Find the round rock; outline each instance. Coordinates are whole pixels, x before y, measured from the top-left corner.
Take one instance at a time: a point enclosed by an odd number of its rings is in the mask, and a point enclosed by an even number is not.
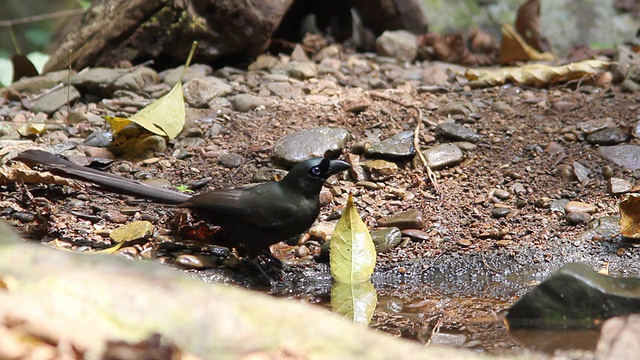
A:
[[[386,228],[377,229],[370,232],[377,252],[379,253],[388,251],[396,247],[400,243],[402,239],[402,235],[400,229],[396,227],[392,227]]]
[[[291,166],[310,158],[314,158],[323,157],[326,152],[335,153],[339,153],[345,145],[349,138],[349,132],[342,128],[338,128],[318,127],[299,131],[282,137],[275,144],[273,150],[274,161]]]

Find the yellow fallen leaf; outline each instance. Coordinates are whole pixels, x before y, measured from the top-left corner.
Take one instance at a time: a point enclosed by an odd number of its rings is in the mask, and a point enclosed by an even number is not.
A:
[[[46,125],[47,124],[41,123],[37,123],[27,122],[20,126],[17,130],[20,135],[26,137],[30,135],[35,135],[40,134],[45,131]]]
[[[56,249],[68,252],[76,253],[89,254],[112,254],[116,252],[125,242],[120,242],[110,247],[103,249],[91,251],[75,251],[66,248],[61,245],[58,239],[54,239],[54,244]]]
[[[106,116],[104,117],[111,127],[114,135],[131,123],[135,123],[153,133],[173,139],[182,131],[185,120],[185,110],[184,99],[182,89],[182,79],[190,64],[194,52],[198,43],[194,41],[190,52],[179,81],[173,87],[170,92],[150,104],[129,118],[125,118]]]
[[[508,64],[517,61],[552,61],[557,60],[553,54],[546,52],[540,52],[528,44],[524,38],[519,34],[509,24],[505,24],[501,27],[502,37],[499,54],[500,56],[500,64]]]
[[[360,218],[356,209],[353,204],[353,198],[349,194],[349,198],[343,214],[336,226],[330,241],[330,269],[333,279],[337,282],[351,284],[364,282],[370,279],[374,269],[376,261],[376,253],[372,238],[366,225]]]
[[[539,87],[548,86],[561,82],[573,80],[581,79],[587,76],[594,76],[605,70],[610,64],[609,62],[597,60],[587,60],[583,61],[571,63],[560,66],[551,66],[543,64],[530,64],[517,67],[488,68],[478,69],[467,69],[465,73],[465,77],[470,80],[469,85],[472,87],[482,87],[502,85],[510,81],[517,84]]]
[[[626,197],[619,203],[620,215],[620,232],[622,236],[635,239],[640,239],[640,195],[636,194],[631,194]]]
[[[341,283],[337,282],[332,284],[331,293],[331,306],[333,312],[340,314],[358,324],[367,325],[369,324],[377,304],[377,294],[372,282],[369,280],[364,282],[353,284]]]

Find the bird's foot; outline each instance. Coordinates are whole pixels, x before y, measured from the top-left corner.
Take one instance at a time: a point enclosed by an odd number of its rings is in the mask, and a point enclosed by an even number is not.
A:
[[[266,284],[271,285],[272,282],[280,282],[284,280],[282,271],[284,267],[284,265],[281,260],[269,253],[268,253],[259,255],[252,259],[248,260],[249,264],[255,269],[257,270],[260,280]]]

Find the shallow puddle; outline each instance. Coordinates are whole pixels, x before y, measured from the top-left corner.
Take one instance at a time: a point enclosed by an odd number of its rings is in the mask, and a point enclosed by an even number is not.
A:
[[[556,331],[534,330],[510,330],[504,319],[508,308],[535,283],[523,278],[495,281],[487,278],[467,279],[463,281],[437,280],[431,279],[427,282],[384,283],[379,280],[374,282],[377,298],[377,304],[371,316],[370,327],[379,331],[418,342],[425,345],[433,344],[501,355],[515,355],[523,352],[532,351],[552,355],[558,351],[576,350],[595,351],[599,330],[576,330]],[[275,296],[302,300],[332,310],[331,283],[329,279],[311,280],[304,281],[293,284],[282,284],[268,293]]]

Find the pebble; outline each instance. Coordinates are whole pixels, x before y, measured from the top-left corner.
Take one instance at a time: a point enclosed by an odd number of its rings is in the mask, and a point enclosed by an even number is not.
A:
[[[608,118],[604,118],[600,119],[594,119],[585,121],[577,122],[576,125],[576,129],[585,133],[590,134],[602,130],[606,128],[613,128],[616,126],[612,119]]]
[[[619,145],[609,146],[601,146],[596,149],[596,154],[628,170],[636,170],[640,169],[640,145],[624,144]]]
[[[316,71],[317,71],[315,63],[309,62],[289,61],[285,66],[285,70],[288,76],[301,80],[309,79],[316,76]]]
[[[513,242],[512,240],[508,240],[502,239],[504,240],[499,240],[495,241],[494,245],[497,247],[507,247],[513,244]]]
[[[152,234],[153,230],[153,224],[147,221],[136,221],[131,223],[117,228],[112,231],[109,235],[111,239],[117,242],[130,241],[147,238]]]
[[[559,199],[557,200],[552,201],[549,205],[549,209],[553,212],[564,212],[565,206],[571,201],[567,199]]]
[[[622,129],[617,127],[613,128],[607,128],[590,134],[585,138],[588,143],[600,145],[613,145],[621,143],[627,141],[628,137]]]
[[[193,107],[198,108],[203,108],[208,107],[208,103],[215,97],[220,96],[226,96],[232,92],[232,87],[223,80],[213,76],[209,76],[204,78],[194,78],[183,85],[183,94],[186,102]]]
[[[337,154],[344,148],[350,136],[348,131],[342,128],[320,127],[302,130],[282,137],[275,143],[273,150],[273,158],[277,162],[292,166],[307,159],[312,158],[323,157],[326,152]]]
[[[160,80],[159,76],[152,68],[142,66],[139,67],[128,69],[111,84],[109,86],[116,90],[128,90],[136,92],[153,85],[157,84]]]
[[[608,179],[608,184],[609,192],[614,195],[618,195],[621,194],[626,193],[632,190],[633,186],[633,184],[623,179],[612,177]]]
[[[560,100],[558,101],[554,101],[551,106],[555,110],[559,112],[565,112],[572,111],[578,108],[579,105],[575,102],[571,101]]]
[[[174,264],[189,269],[204,269],[211,268],[216,266],[216,259],[209,256],[196,255],[188,254],[181,254],[176,257]]]
[[[127,222],[128,221],[128,217],[122,213],[118,211],[107,211],[102,214],[103,218],[109,222],[119,224],[123,224]]]
[[[23,211],[17,211],[12,214],[11,213],[11,218],[18,221],[22,223],[29,223],[34,221],[35,219],[35,214],[31,212]]]
[[[446,143],[431,147],[423,151],[423,154],[432,170],[437,170],[442,168],[460,163],[463,160],[464,156],[461,150],[455,145]]]
[[[580,183],[583,183],[588,181],[591,173],[591,170],[577,161],[573,161],[573,172]]]
[[[300,98],[303,94],[302,89],[294,88],[291,84],[284,82],[274,82],[266,84],[266,88],[273,94],[283,99],[295,99]]]
[[[248,94],[239,94],[230,97],[229,100],[232,105],[236,111],[243,112],[247,112],[255,109],[259,107],[268,107],[274,104],[276,102],[272,99]]]
[[[424,220],[419,210],[415,209],[405,211],[380,219],[378,222],[380,227],[396,227],[401,230],[408,229],[420,229],[424,228],[425,224]]]
[[[565,213],[576,212],[582,212],[586,213],[591,214],[595,213],[597,209],[596,206],[586,203],[578,201],[568,201],[564,207],[564,209]]]
[[[502,200],[505,200],[511,197],[511,193],[509,191],[502,189],[498,189],[496,188],[491,191],[495,197]]]
[[[469,239],[461,239],[455,242],[459,246],[464,247],[468,247],[472,245],[473,244],[471,240]]]
[[[398,170],[398,166],[393,162],[388,161],[380,159],[376,159],[372,160],[367,160],[361,163],[363,167],[367,172],[373,181],[380,181],[385,180],[393,176]]]
[[[81,97],[80,92],[73,86],[68,87],[66,86],[50,92],[44,95],[35,101],[31,110],[35,113],[42,112],[51,115],[59,109],[68,103],[72,104]]]
[[[410,237],[410,238],[415,240],[424,241],[428,240],[432,237],[429,233],[422,230],[414,229],[404,229],[406,230],[402,230],[402,235],[404,235]]]
[[[218,161],[223,165],[229,168],[237,168],[241,166],[243,162],[243,158],[241,155],[233,153],[223,153],[218,157]]]
[[[491,216],[495,218],[501,218],[507,216],[511,211],[509,208],[505,207],[494,207],[491,212]]]
[[[476,143],[480,140],[480,136],[474,131],[462,125],[454,123],[449,122],[445,122],[437,125],[435,129],[436,134],[446,137],[452,138],[458,140],[467,141],[472,143]]]
[[[477,108],[472,103],[457,101],[453,101],[455,102],[450,102],[445,104],[439,108],[438,107],[437,113],[438,115],[448,117],[446,116],[451,116],[460,115],[464,118],[469,117],[471,113],[477,112]]]
[[[415,155],[415,149],[413,143],[413,131],[403,131],[396,134],[390,138],[380,142],[372,144],[367,148],[365,150],[365,154],[372,157],[378,157],[390,159],[404,158]]]
[[[308,231],[312,238],[319,239],[323,242],[329,242],[335,228],[335,222],[318,222],[311,227]]]
[[[588,223],[591,219],[591,215],[589,213],[580,211],[571,211],[566,214],[566,220],[568,224],[572,225],[576,225],[584,223]]]
[[[399,245],[402,239],[402,234],[399,228],[395,227],[390,227],[386,228],[381,228],[371,231],[370,233],[374,243],[377,253],[383,253],[389,251],[398,245]]]
[[[408,31],[404,30],[395,30],[393,31],[384,31],[376,40],[376,52],[381,55],[393,57],[403,62],[413,62],[417,56],[417,39],[415,35]]]

